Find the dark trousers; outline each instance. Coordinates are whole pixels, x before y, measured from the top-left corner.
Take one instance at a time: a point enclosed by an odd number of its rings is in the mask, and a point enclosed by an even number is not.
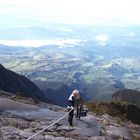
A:
[[[68,119],[69,125],[72,126],[73,124],[74,111],[73,109],[69,114]],[[68,111],[70,111],[69,109]]]
[[[78,108],[77,107],[76,113],[76,117],[79,118],[81,117],[81,111],[82,107]]]

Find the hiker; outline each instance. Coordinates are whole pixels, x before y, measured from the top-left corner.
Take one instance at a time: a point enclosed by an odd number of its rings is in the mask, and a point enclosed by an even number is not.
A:
[[[73,126],[73,117],[74,117],[74,106],[75,106],[75,100],[79,96],[79,91],[78,90],[74,90],[68,99],[68,111],[70,111],[71,110],[71,112],[69,112],[69,116],[68,116],[68,122],[70,126]],[[72,109],[72,110],[71,109]]]
[[[76,100],[76,118],[79,118],[79,120],[81,116],[81,112],[84,102],[80,94],[79,95]]]

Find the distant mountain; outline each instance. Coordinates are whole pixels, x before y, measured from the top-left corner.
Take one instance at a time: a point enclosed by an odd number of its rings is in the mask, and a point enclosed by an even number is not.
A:
[[[77,83],[73,83],[73,84],[69,86],[65,84],[64,84],[57,89],[47,88],[44,92],[45,96],[54,102],[58,105],[61,106],[65,106],[65,107],[67,106],[67,102],[68,98],[74,89],[77,89],[78,87]],[[80,94],[83,98],[84,96],[84,100],[86,99],[86,95],[83,95],[81,92],[81,90],[80,90]]]
[[[62,106],[67,106],[67,100],[72,91],[72,88],[66,85],[62,85],[62,87],[58,89],[54,90],[56,89],[53,89],[49,88],[44,91],[45,96],[57,104],[57,105]]]
[[[140,92],[135,90],[129,89],[122,89],[124,90],[120,90],[116,92],[112,95],[112,99],[116,101],[125,101],[126,102],[135,104],[139,106],[140,108]]]
[[[42,92],[35,84],[25,77],[9,70],[8,70],[5,68],[0,64],[0,90],[6,91],[9,92],[16,94],[20,94],[20,95],[28,97],[32,97],[33,99],[38,100],[44,101],[46,102],[50,100],[47,100]]]
[[[111,65],[107,70],[110,74],[111,73],[116,76],[122,76],[127,73],[129,73],[129,70],[125,68],[124,68],[121,66],[115,63]]]

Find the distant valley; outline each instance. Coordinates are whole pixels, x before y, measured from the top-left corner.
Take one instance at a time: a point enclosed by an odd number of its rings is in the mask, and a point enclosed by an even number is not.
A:
[[[67,103],[61,103],[62,99],[66,100],[66,99],[74,88],[79,89],[83,97],[87,100],[110,100],[113,93],[118,90],[127,88],[132,89],[140,90],[140,47],[140,33],[139,31],[140,27],[136,25],[134,26],[127,26],[123,27],[115,26],[85,26],[63,25],[60,24],[56,25],[49,25],[43,28],[36,28],[38,27],[23,29],[17,29],[17,32],[14,32],[14,28],[8,31],[1,31],[0,36],[1,40],[31,40],[44,39],[46,40],[52,38],[63,40],[63,44],[54,43],[48,44],[44,44],[38,47],[24,47],[24,45],[16,46],[12,46],[4,44],[0,44],[0,63],[5,66],[5,67],[25,76],[30,79],[44,92],[47,97],[56,101],[57,99],[57,104],[61,104],[65,105]],[[79,42],[64,42],[68,39],[72,39],[79,40]],[[4,38],[8,35],[8,39]],[[58,98],[55,96],[58,95]]]

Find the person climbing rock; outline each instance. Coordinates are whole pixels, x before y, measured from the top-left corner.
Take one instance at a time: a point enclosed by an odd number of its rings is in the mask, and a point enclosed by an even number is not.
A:
[[[84,102],[81,95],[79,93],[79,95],[76,99],[76,118],[79,118],[79,120],[81,116],[81,112]]]
[[[70,126],[73,126],[74,108],[75,107],[75,99],[79,97],[79,91],[78,90],[74,90],[68,99],[68,106],[67,106],[68,107],[68,111],[70,111],[68,116],[68,122]],[[71,111],[70,110],[71,110]]]

